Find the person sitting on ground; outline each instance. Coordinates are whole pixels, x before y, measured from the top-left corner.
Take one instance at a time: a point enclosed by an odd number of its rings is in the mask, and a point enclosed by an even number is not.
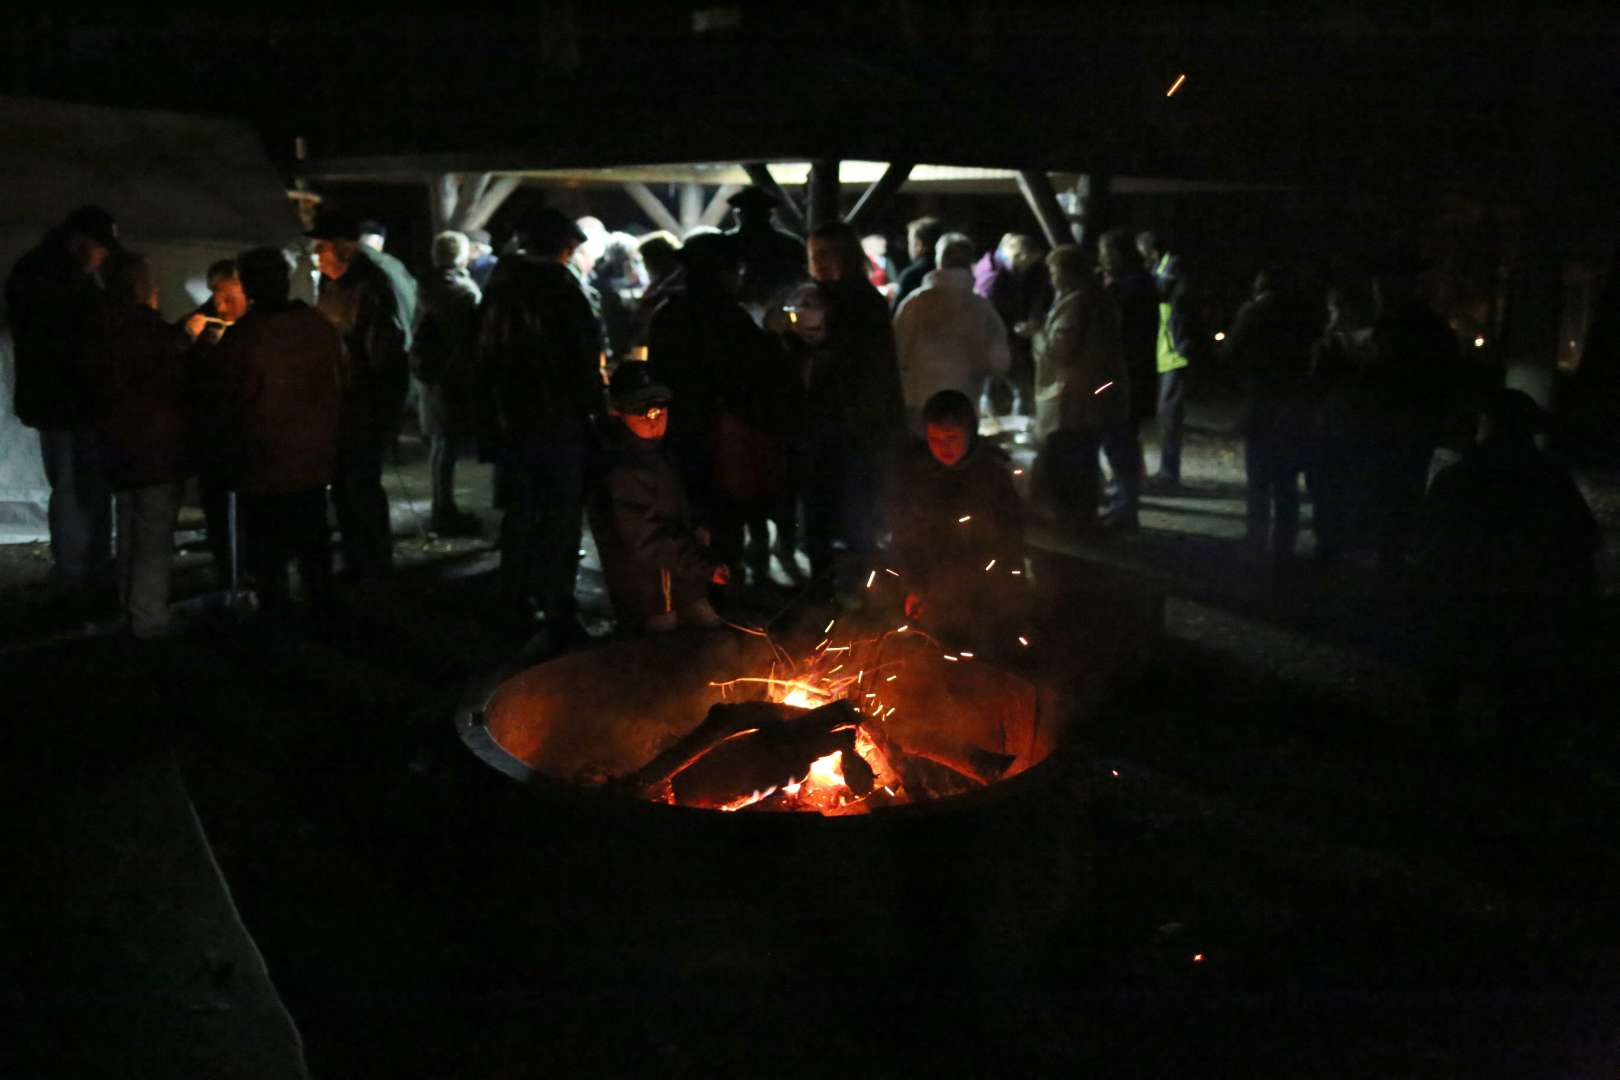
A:
[[[615,370],[610,386],[610,405],[604,432],[605,452],[589,500],[588,512],[610,598],[622,633],[665,632],[680,626],[715,626],[721,624],[706,595],[709,584],[725,585],[729,580],[728,566],[707,548],[708,537],[693,524],[679,476],[661,444],[668,426],[673,393],[655,380],[645,362],[627,362]]]
[[[144,257],[120,251],[103,267],[107,293],[92,315],[84,358],[91,419],[103,472],[115,496],[116,543],[120,601],[135,638],[161,637],[171,632],[170,598],[174,553],[173,536],[185,478],[189,474],[183,353],[205,325],[203,316],[194,314],[181,328],[167,323],[158,312],[158,288],[151,266]]]
[[[1010,477],[1011,464],[1003,451],[977,436],[978,418],[972,401],[960,391],[944,390],[927,400],[923,412],[927,441],[916,441],[897,468],[889,499],[893,532],[886,568],[899,572],[906,616],[953,644],[973,644],[989,650],[1016,642],[1024,595],[1024,544],[1022,507]]]
[[[229,484],[237,492],[247,565],[254,578],[262,609],[274,609],[288,600],[287,562],[296,559],[306,599],[319,608],[330,600],[332,568],[325,488],[336,471],[341,403],[349,369],[340,334],[328,319],[300,301],[290,300],[290,266],[279,248],[261,248],[244,253],[238,260],[238,275],[251,307],[217,346],[220,429],[227,436],[221,449]]]

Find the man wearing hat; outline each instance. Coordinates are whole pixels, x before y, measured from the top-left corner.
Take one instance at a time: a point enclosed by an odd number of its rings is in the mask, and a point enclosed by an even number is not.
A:
[[[322,281],[316,307],[341,332],[349,355],[350,384],[346,389],[339,432],[337,462],[332,487],[346,574],[357,579],[383,576],[392,571],[393,555],[388,500],[382,481],[383,456],[397,431],[409,383],[410,307],[368,248],[359,243],[359,222],[344,213],[324,213],[307,235],[315,240],[314,251]]]
[[[729,198],[728,203],[737,212],[738,226],[728,234],[736,237],[743,278],[738,300],[761,321],[764,310],[779,303],[783,295],[806,279],[805,248],[801,238],[774,226],[771,212],[779,205],[776,196],[758,187],[748,187]]]
[[[111,495],[100,466],[81,376],[85,329],[102,296],[99,272],[109,253],[121,250],[116,222],[108,210],[85,205],[73,211],[14,266],[5,286],[7,318],[13,334],[16,365],[14,409],[21,422],[39,431],[42,457],[51,492],[48,513],[53,561],[52,583],[82,599],[85,589],[111,582]]]
[[[680,479],[662,447],[673,397],[669,388],[656,380],[646,363],[628,361],[615,369],[610,388],[611,404],[605,432],[606,451],[599,480],[592,488],[590,519],[615,615],[623,632],[666,632],[680,625],[717,626],[721,622],[707,599],[707,586],[730,581],[726,563],[707,549],[707,537],[693,522]]]
[[[547,207],[520,224],[521,251],[502,259],[481,307],[478,335],[481,452],[500,466],[506,511],[501,530],[502,574],[511,614],[526,620],[542,613],[549,633],[559,644],[580,637],[575,592],[587,453],[593,417],[602,413],[601,325],[570,262],[585,235],[572,220]]]

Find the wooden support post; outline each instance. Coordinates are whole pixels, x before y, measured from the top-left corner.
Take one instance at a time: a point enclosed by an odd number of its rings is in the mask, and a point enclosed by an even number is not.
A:
[[[702,185],[695,183],[683,183],[680,189],[679,204],[679,215],[682,234],[699,225],[703,214],[704,204]]]
[[[823,224],[841,220],[840,196],[840,161],[836,159],[818,159],[812,163],[807,182],[808,226],[811,231]]]
[[[730,210],[729,199],[742,189],[740,185],[726,184],[720,186],[701,215],[700,224],[704,226],[718,227]]]
[[[1067,217],[1058,201],[1049,177],[1044,170],[1020,170],[1018,174],[1019,189],[1038,221],[1049,245],[1054,247],[1058,245],[1073,242],[1073,237],[1068,227]]]
[[[744,169],[754,186],[758,187],[775,197],[778,201],[777,212],[781,223],[801,235],[807,231],[805,215],[797,200],[780,186],[765,163],[743,163]]]
[[[1101,236],[1108,228],[1111,215],[1110,198],[1110,175],[1102,173],[1087,173],[1079,176],[1074,189],[1076,213],[1071,221],[1071,229],[1075,242],[1094,252]]]
[[[484,179],[476,198],[465,208],[458,206],[454,227],[462,231],[483,227],[500,207],[522,184],[522,178],[509,176],[490,179],[491,174],[484,174]]]
[[[907,180],[915,164],[908,162],[890,163],[882,175],[872,183],[848,215],[848,221],[857,231],[884,209]]]
[[[430,220],[435,234],[445,229],[454,212],[459,190],[460,178],[455,174],[439,174],[432,177],[429,183]]]
[[[627,194],[635,201],[643,213],[647,214],[654,228],[665,230],[679,236],[683,231],[681,223],[650,190],[644,183],[630,182],[622,185]]]

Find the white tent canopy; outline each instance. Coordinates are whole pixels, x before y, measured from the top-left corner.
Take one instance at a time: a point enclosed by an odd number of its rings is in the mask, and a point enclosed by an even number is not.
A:
[[[8,275],[15,262],[76,206],[101,205],[116,215],[125,245],[150,257],[159,282],[161,306],[166,317],[178,318],[206,298],[205,271],[210,263],[256,245],[284,246],[299,236],[299,227],[283,183],[253,130],[229,121],[171,113],[82,106],[0,96],[0,271]],[[0,311],[0,542],[32,541],[46,537],[45,510],[48,494],[35,433],[17,420],[13,411],[14,366],[9,313]]]

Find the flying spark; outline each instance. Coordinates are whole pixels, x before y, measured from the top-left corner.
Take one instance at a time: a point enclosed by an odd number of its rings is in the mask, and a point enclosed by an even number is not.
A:
[[[959,662],[959,657],[951,654],[942,654],[945,660],[953,662]]]
[[[1018,638],[1019,643],[1024,647],[1028,647],[1030,644],[1029,640],[1027,637],[1020,635]]]
[[[1172,96],[1181,88],[1187,77],[1185,73],[1181,73],[1176,79],[1169,89],[1166,94],[1167,98]]]
[[[830,631],[833,627],[837,619],[831,619],[824,629],[824,633],[830,633]]]
[[[1476,348],[1483,348],[1486,343],[1486,339],[1482,336],[1475,336],[1473,343]]]
[[[1193,963],[1202,963],[1205,958],[1203,953],[1195,953],[1192,958]]]
[[[1110,380],[1099,387],[1093,392],[1095,396],[1100,394],[1114,385],[1114,381]]]
[[[1216,332],[1213,339],[1217,342],[1223,342],[1226,338],[1226,334],[1223,332]]]
[[[905,624],[907,625],[902,625],[897,628],[896,633],[903,633],[909,630],[909,624]]]
[[[898,676],[896,675],[891,675],[886,678],[885,682],[892,682],[897,680]]]
[[[876,575],[876,571],[872,570],[869,574],[865,587],[870,590],[875,580]]]
[[[971,515],[964,515],[958,519],[958,523],[968,523],[971,519]]]
[[[892,569],[885,568],[885,573],[897,577],[901,576],[898,572]]]
[[[1023,475],[1025,470],[1021,468],[1015,468],[1012,472],[1012,476],[1019,476]]]
[[[986,566],[985,569],[986,572],[990,571],[996,563],[996,559],[992,558]]]
[[[960,654],[961,657],[965,659],[970,659],[974,658],[974,653],[970,651],[962,651]]]

